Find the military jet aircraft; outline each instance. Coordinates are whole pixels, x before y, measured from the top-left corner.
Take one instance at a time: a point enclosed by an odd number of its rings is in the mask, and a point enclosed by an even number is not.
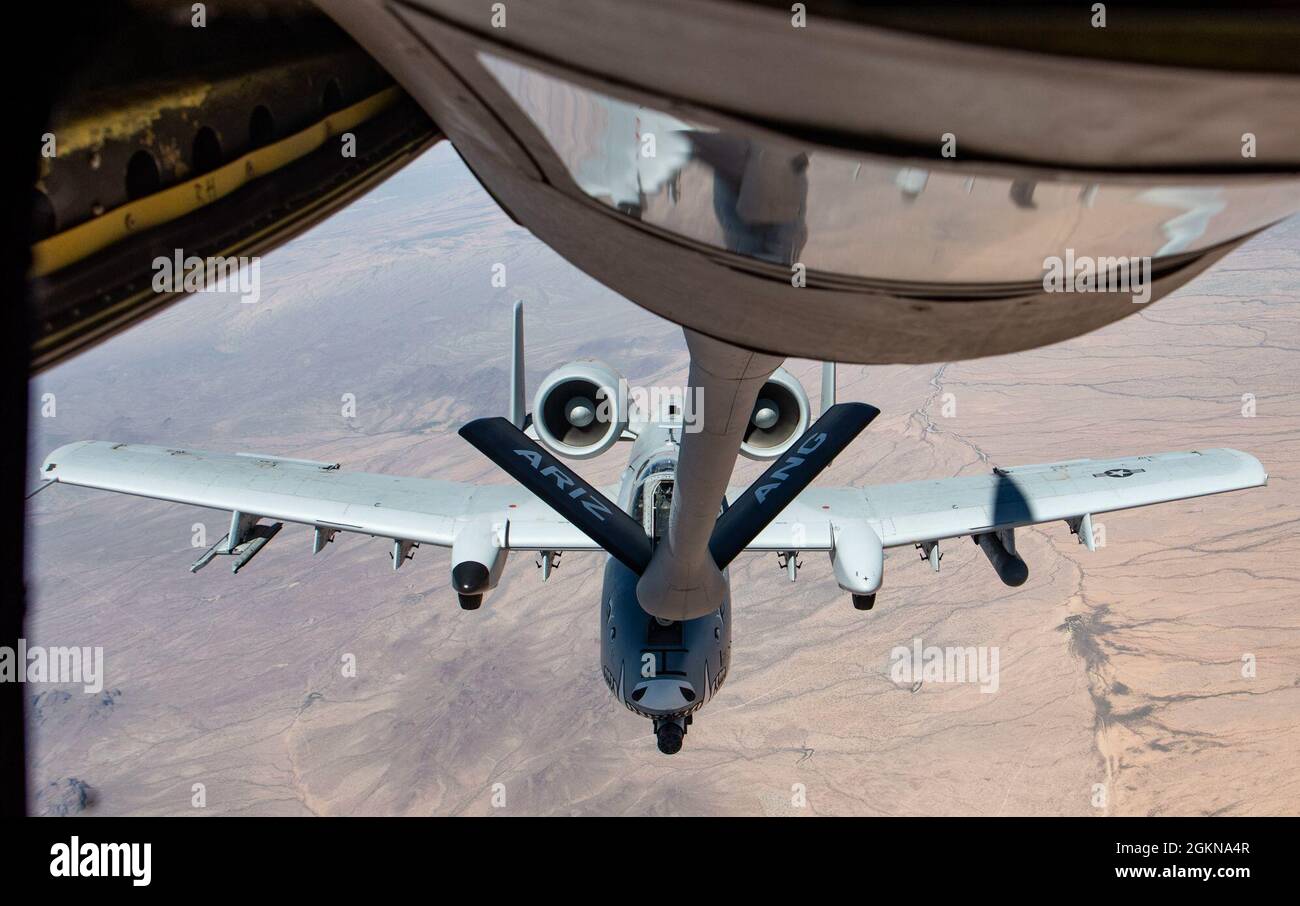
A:
[[[602,362],[578,361],[557,368],[541,382],[529,413],[525,404],[522,303],[515,303],[510,417],[480,418],[461,427],[460,435],[520,483],[485,485],[344,471],[338,464],[245,453],[225,454],[162,446],[86,441],[60,446],[42,464],[43,480],[231,511],[230,532],[192,565],[194,571],[225,555],[237,574],[288,522],[312,526],[314,554],[344,531],[391,539],[393,569],[399,569],[422,543],[451,548],[451,584],[462,608],[475,611],[500,579],[511,550],[536,553],[546,579],[564,552],[604,550],[608,555],[598,607],[603,676],[612,693],[628,709],[651,720],[660,752],[677,753],[695,713],[717,693],[730,669],[732,613],[727,567],[743,552],[773,552],[793,580],[804,552],[827,552],[836,581],[858,610],[871,610],[882,584],[884,549],[914,546],[938,572],[941,542],[969,537],[981,548],[1004,584],[1024,584],[1029,570],[1016,551],[1015,529],[1060,520],[1091,550],[1093,514],[1261,486],[1268,478],[1258,459],[1233,449],[1214,449],[995,469],[986,475],[864,487],[810,487],[813,480],[880,412],[863,402],[836,402],[833,364],[824,365],[818,418],[800,382],[777,366],[780,360],[686,331],[692,357],[688,392],[658,407],[629,404],[621,376]],[[558,458],[583,459],[598,456],[623,440],[632,445],[619,486],[597,490]],[[738,454],[772,464],[749,488],[726,487]]]
[[[769,0],[529,0],[212,0],[192,7],[159,0],[103,0],[69,17],[56,3],[42,6],[59,60],[21,92],[14,120],[41,150],[40,168],[9,168],[10,296],[26,291],[28,306],[10,306],[11,384],[103,340],[185,295],[171,282],[153,283],[152,263],[180,248],[206,259],[261,255],[347,204],[437,141],[447,139],[506,212],[582,271],[695,336],[775,353],[866,364],[938,362],[1012,352],[1071,338],[1135,313],[1193,278],[1254,234],[1300,209],[1300,86],[1294,49],[1300,21],[1285,5],[1238,3],[1218,9],[1126,9],[1107,20],[1105,4],[1050,3],[985,5],[780,3]],[[638,600],[664,618],[700,608],[725,584],[706,544],[758,390],[777,365],[758,357],[747,380],[735,379],[724,430],[681,434],[674,501],[692,500],[690,513],[674,512],[638,587]],[[1045,261],[1074,253],[1098,260],[1133,256],[1151,261],[1142,299],[1046,291]],[[0,547],[10,555],[0,640],[13,645],[22,633],[22,537],[15,517]],[[23,811],[22,734],[0,736],[0,813]],[[268,528],[252,520],[234,524],[244,554],[262,549]],[[22,695],[0,688],[5,722],[22,725]],[[26,421],[21,389],[4,396],[9,423]],[[1127,488],[1154,476],[1123,466]],[[258,475],[295,465],[266,457]]]

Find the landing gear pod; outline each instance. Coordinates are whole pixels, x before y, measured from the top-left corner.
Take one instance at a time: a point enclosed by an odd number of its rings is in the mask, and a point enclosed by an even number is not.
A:
[[[830,555],[835,577],[839,587],[852,595],[855,608],[862,610],[870,610],[883,579],[883,547],[880,538],[865,520],[853,520],[835,525],[833,530],[834,546]]]
[[[454,565],[452,572],[452,584],[457,593],[459,604],[463,610],[476,610],[481,606],[484,590],[488,588],[490,577],[489,569],[484,564],[473,561],[465,561]]]
[[[876,594],[853,594],[852,599],[854,608],[860,611],[869,611],[873,609],[875,602]]]
[[[452,572],[452,585],[459,594],[481,594],[488,586],[490,575],[488,568],[484,564],[473,561],[463,561],[454,566]]]
[[[476,521],[463,527],[456,536],[452,548],[452,560],[451,583],[463,610],[477,610],[486,592],[497,586],[508,557],[508,551],[503,548],[497,527],[487,521]]]

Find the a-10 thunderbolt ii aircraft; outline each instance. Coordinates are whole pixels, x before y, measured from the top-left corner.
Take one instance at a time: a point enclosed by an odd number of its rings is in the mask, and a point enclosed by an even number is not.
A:
[[[664,407],[631,412],[620,375],[599,362],[573,362],[548,374],[526,413],[523,373],[522,303],[515,304],[510,418],[481,418],[463,426],[459,434],[523,485],[485,485],[344,471],[338,464],[244,453],[224,454],[169,447],[89,441],[68,444],[51,453],[41,468],[44,480],[232,511],[229,533],[193,565],[194,572],[220,555],[230,556],[236,573],[289,522],[313,526],[316,554],[341,531],[390,538],[394,570],[401,567],[422,543],[451,548],[451,582],[463,609],[474,611],[500,579],[510,551],[537,552],[545,579],[565,551],[607,551],[599,609],[602,668],[609,689],[627,708],[651,720],[660,752],[677,753],[695,713],[717,693],[730,669],[732,611],[727,568],[744,551],[772,552],[793,580],[802,552],[827,552],[836,581],[859,610],[871,610],[883,579],[883,549],[914,545],[938,572],[940,542],[969,536],[987,556],[1000,579],[1010,587],[1025,583],[1029,571],[1014,547],[1015,528],[1060,520],[1093,550],[1092,514],[1261,486],[1268,477],[1257,459],[1234,449],[1215,449],[993,469],[993,474],[864,487],[809,487],[813,480],[880,412],[863,402],[835,403],[833,364],[823,366],[820,415],[813,423],[810,402],[799,382],[767,357],[686,331],[692,357],[689,391]],[[617,488],[595,489],[556,457],[593,458],[623,440],[632,442],[628,463]],[[741,455],[773,463],[751,486],[711,496],[709,481],[731,475],[738,441]]]

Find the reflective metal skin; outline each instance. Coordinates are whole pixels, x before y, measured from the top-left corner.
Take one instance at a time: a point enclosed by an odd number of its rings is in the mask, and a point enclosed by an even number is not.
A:
[[[501,23],[485,4],[420,0],[396,6],[350,0],[317,2],[372,52],[431,114],[487,189],[515,219],[584,271],[654,313],[714,338],[764,352],[846,362],[923,363],[1007,353],[1068,339],[1127,316],[1187,283],[1246,238],[1300,208],[1300,78],[1272,40],[1267,53],[1187,51],[1186,23],[1116,16],[1100,43],[1082,14],[1060,10],[1040,51],[1006,11],[998,15],[1016,41],[992,41],[949,17],[874,13],[837,4],[811,11],[804,26],[773,4],[664,0],[651,12],[632,0],[544,0],[509,8]],[[1056,261],[1082,262],[1105,281],[1058,282]],[[1139,264],[1140,284],[1134,287],[1121,260]]]
[[[1072,248],[1093,256],[1151,257],[1157,273],[1182,254],[1202,251],[1274,222],[1300,207],[1300,180],[1258,181],[1211,180],[1189,185],[1185,177],[1153,177],[1137,183],[1103,175],[1062,175],[1050,181],[995,172],[980,173],[906,165],[895,159],[814,146],[728,124],[680,118],[660,109],[624,101],[484,52],[482,64],[539,131],[581,192],[622,214],[679,237],[761,262],[789,268],[798,263],[827,280],[860,280],[864,284],[919,295],[1033,291],[1042,284],[1044,259]]]

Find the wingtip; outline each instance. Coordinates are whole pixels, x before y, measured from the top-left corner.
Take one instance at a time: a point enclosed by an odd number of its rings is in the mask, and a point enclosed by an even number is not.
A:
[[[83,440],[62,445],[49,453],[41,463],[39,476],[40,480],[49,480],[56,477],[55,473],[59,463],[64,461],[77,450],[96,442],[87,440]]]
[[[1223,452],[1238,460],[1240,467],[1248,482],[1248,486],[1263,486],[1267,484],[1268,474],[1261,461],[1250,453],[1232,448],[1223,448]]]

